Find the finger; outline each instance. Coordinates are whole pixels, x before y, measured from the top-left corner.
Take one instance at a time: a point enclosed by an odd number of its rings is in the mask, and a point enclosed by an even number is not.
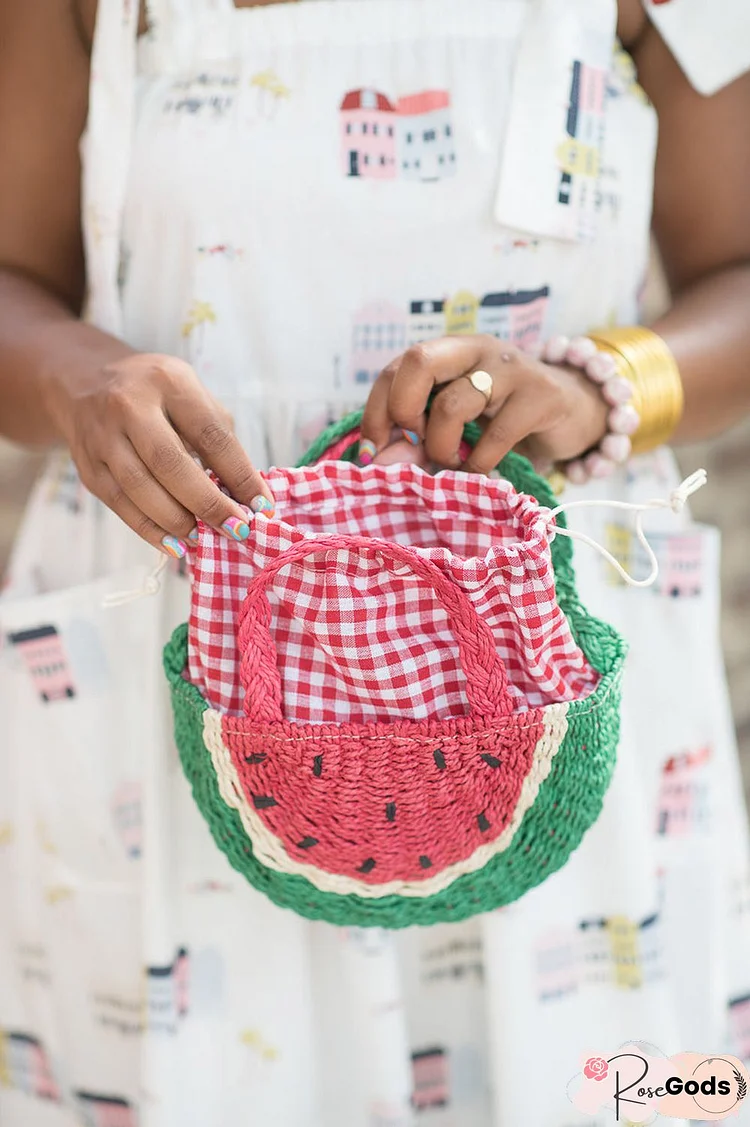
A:
[[[250,533],[246,514],[239,503],[224,494],[187,452],[179,436],[159,411],[150,415],[140,417],[130,426],[128,436],[136,452],[150,473],[184,509],[235,540],[245,540]]]
[[[404,353],[395,372],[389,396],[389,413],[392,421],[403,428],[424,436],[425,430],[424,411],[430,395],[434,388],[485,366],[484,359],[488,343],[487,338],[480,336],[455,336],[441,338],[414,346]]]
[[[375,463],[381,465],[406,464],[416,465],[423,469],[428,469],[430,464],[422,444],[416,446],[404,439],[397,439],[382,450],[374,459]]]
[[[88,489],[96,496],[142,539],[172,558],[182,559],[185,555],[189,545],[184,539],[174,536],[171,532],[157,524],[128,497],[105,464],[101,463],[94,467],[85,467],[78,465],[81,479]]]
[[[467,378],[459,377],[440,389],[432,402],[425,438],[426,452],[432,461],[442,466],[457,467],[462,463],[459,454],[465,424],[480,417],[488,406],[487,397],[475,388]],[[502,403],[509,392],[503,390],[502,381],[497,380],[494,385],[492,398],[493,408]]]
[[[115,482],[126,497],[157,526],[166,530],[179,539],[195,539],[195,515],[178,502],[154,477],[125,435],[120,441],[113,445],[106,457],[105,464]]]
[[[532,399],[511,393],[495,416],[488,421],[478,442],[461,467],[464,471],[487,474],[519,443],[535,431],[540,421],[539,406]]]
[[[425,436],[426,426],[425,409],[431,393],[436,385],[452,380],[478,366],[487,340],[481,336],[461,337],[453,336],[416,344],[384,369],[372,389],[362,420],[362,443],[369,463],[385,445],[393,423],[397,424],[408,441],[416,445]]]
[[[205,401],[196,403],[195,396],[188,399],[179,398],[168,403],[170,419],[181,436],[195,449],[205,466],[212,469],[233,498],[246,505],[254,512],[271,517],[274,511],[273,495],[258,470],[254,467],[233,431],[229,421],[217,413],[215,406],[207,396]]]
[[[394,364],[389,364],[378,376],[369,394],[363,413],[360,429],[361,436],[359,458],[360,464],[367,465],[375,459],[379,452],[385,449],[390,444],[393,426],[389,413],[388,402],[391,386],[396,369]]]

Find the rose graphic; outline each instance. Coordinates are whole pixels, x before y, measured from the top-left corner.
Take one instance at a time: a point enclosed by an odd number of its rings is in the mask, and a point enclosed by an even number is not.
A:
[[[607,1061],[600,1057],[591,1057],[586,1062],[584,1066],[584,1074],[587,1078],[600,1081],[607,1077],[609,1067]]]

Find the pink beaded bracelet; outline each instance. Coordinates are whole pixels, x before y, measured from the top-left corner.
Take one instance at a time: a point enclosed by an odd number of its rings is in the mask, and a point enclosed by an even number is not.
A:
[[[541,347],[539,358],[551,364],[566,364],[582,371],[591,381],[599,386],[604,399],[611,409],[608,415],[609,431],[597,448],[584,456],[567,462],[561,469],[572,484],[581,485],[593,478],[604,478],[611,475],[617,466],[627,461],[631,453],[631,437],[640,425],[640,416],[632,404],[633,388],[629,381],[618,374],[615,360],[609,353],[599,350],[592,339],[583,336],[570,339],[563,336],[554,336]]]

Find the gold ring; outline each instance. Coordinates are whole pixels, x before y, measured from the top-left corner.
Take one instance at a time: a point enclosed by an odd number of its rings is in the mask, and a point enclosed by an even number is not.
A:
[[[493,391],[493,380],[491,376],[487,371],[479,370],[466,377],[474,388],[484,396],[486,405],[490,403]]]

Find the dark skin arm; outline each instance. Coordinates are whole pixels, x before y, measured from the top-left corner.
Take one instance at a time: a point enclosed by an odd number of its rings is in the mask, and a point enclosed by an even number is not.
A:
[[[694,92],[653,26],[648,24],[637,42],[633,53],[641,82],[658,112],[660,127],[655,189],[653,226],[672,295],[671,309],[652,326],[667,341],[679,364],[685,390],[686,409],[675,439],[692,440],[715,434],[750,411],[750,181],[750,75],[746,75],[708,99]]]
[[[679,364],[685,391],[685,411],[674,440],[691,441],[717,433],[750,411],[750,129],[750,73],[708,99],[694,92],[655,27],[647,19],[639,0],[620,0],[619,36],[634,57],[640,82],[658,111],[660,133],[656,168],[653,227],[671,290],[672,306],[653,326],[668,344]],[[393,423],[425,438],[424,459],[453,467],[461,464],[456,454],[463,424],[481,410],[481,396],[460,376],[481,367],[495,379],[494,399],[484,413],[485,433],[463,468],[486,472],[510,449],[518,446],[541,461],[569,458],[597,444],[605,431],[606,413],[589,383],[577,373],[531,360],[491,337],[449,337],[412,348],[383,373],[372,390],[362,431],[381,451],[391,439]],[[425,400],[435,385],[446,385],[435,400],[429,422],[424,417]]]

